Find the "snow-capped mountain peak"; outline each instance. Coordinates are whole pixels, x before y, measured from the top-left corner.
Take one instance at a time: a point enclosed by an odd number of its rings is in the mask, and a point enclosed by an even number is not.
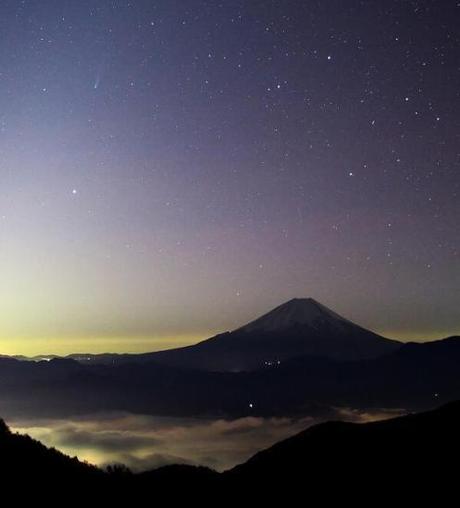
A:
[[[294,298],[270,311],[266,314],[238,329],[238,331],[247,332],[271,332],[290,328],[299,325],[313,326],[319,322],[327,322],[331,324],[341,324],[350,322],[318,302],[312,298]]]

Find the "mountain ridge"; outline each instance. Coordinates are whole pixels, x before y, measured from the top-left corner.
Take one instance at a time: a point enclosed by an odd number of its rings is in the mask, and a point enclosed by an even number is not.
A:
[[[110,364],[155,362],[174,367],[180,367],[213,371],[248,371],[257,369],[263,366],[299,356],[312,355],[347,361],[376,357],[398,348],[402,343],[379,335],[352,322],[314,299],[310,298],[293,298],[281,304],[249,322],[230,331],[223,332],[194,344],[177,348],[144,353],[105,353],[99,354],[77,353],[61,357],[57,355],[41,355],[33,358],[13,357],[20,360],[49,361],[55,358],[66,358],[89,364]]]
[[[145,495],[152,492],[187,498],[192,494],[201,497],[203,492],[215,494],[219,492],[238,499],[243,494],[253,493],[259,498],[280,494],[286,497],[307,493],[342,500],[345,496],[368,505],[368,492],[393,499],[395,495],[406,494],[413,499],[418,493],[423,497],[429,485],[437,495],[456,488],[457,470],[452,466],[460,451],[458,429],[460,425],[460,401],[455,401],[429,411],[368,423],[355,423],[332,421],[318,424],[257,453],[245,462],[223,473],[218,473],[203,467],[173,465],[135,474],[122,466],[113,467],[105,472],[47,447],[27,436],[12,433],[0,419],[0,472],[6,488],[20,480],[27,484],[42,487],[51,478],[60,482],[59,487],[76,488],[75,495],[87,496],[88,489],[110,499],[116,499],[121,494],[145,499]]]
[[[229,332],[222,333],[191,346],[146,354],[149,360],[170,365],[217,371],[250,371],[271,363],[305,355],[321,356],[338,360],[357,360],[376,357],[401,347],[400,342],[383,337],[352,322],[311,298],[294,298],[280,305],[245,325]]]
[[[0,359],[0,397],[3,415],[11,417],[27,414],[32,416],[61,417],[98,411],[127,411],[135,413],[170,416],[242,417],[247,416],[322,416],[331,414],[331,408],[344,407],[368,410],[383,408],[404,408],[410,410],[423,410],[460,397],[460,337],[453,337],[444,341],[406,344],[392,352],[373,359],[345,362],[307,355],[269,364],[250,372],[216,372],[169,366],[151,361],[114,364],[83,364],[74,360],[60,361],[27,362],[11,359]]]

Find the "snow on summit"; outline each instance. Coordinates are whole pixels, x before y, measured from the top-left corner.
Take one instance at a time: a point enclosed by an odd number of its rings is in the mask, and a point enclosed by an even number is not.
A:
[[[277,307],[263,316],[238,329],[238,331],[250,332],[257,331],[264,331],[268,332],[286,329],[296,325],[307,325],[312,326],[319,321],[323,322],[327,321],[331,323],[342,324],[349,321],[335,313],[323,305],[311,298],[295,298]]]

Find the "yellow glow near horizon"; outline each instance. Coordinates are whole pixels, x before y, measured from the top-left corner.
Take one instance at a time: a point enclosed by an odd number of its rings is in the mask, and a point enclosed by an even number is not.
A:
[[[66,355],[74,353],[89,353],[93,354],[104,353],[143,353],[175,348],[190,345],[198,342],[209,336],[205,335],[183,335],[155,337],[82,337],[20,338],[0,338],[0,355],[21,355],[25,356],[48,355]]]
[[[436,331],[432,330],[428,331],[413,331],[405,330],[397,331],[375,330],[375,333],[391,339],[398,340],[402,342],[428,342],[443,339],[460,334],[460,330],[456,332],[451,330]]]
[[[0,337],[0,355],[21,355],[25,356],[48,355],[68,355],[74,353],[89,353],[93,354],[106,353],[141,353],[158,351],[192,345],[215,335],[217,331],[209,331],[198,334],[182,334],[171,336],[141,337],[133,336],[71,337]],[[375,332],[387,337],[406,342],[412,341],[417,342],[437,340],[456,334],[451,331],[432,332],[402,331],[379,331]]]

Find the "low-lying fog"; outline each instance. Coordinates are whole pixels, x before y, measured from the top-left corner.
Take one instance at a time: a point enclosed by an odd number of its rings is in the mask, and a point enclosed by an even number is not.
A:
[[[14,431],[28,434],[48,446],[56,448],[71,456],[76,456],[93,464],[104,467],[110,464],[123,463],[134,471],[142,471],[173,463],[182,463],[203,465],[222,471],[246,460],[258,451],[299,432],[319,421],[309,417],[300,419],[247,417],[235,420],[211,420],[155,417],[122,413],[111,413],[64,419],[14,419],[7,422]],[[337,418],[355,421],[368,421],[395,416],[396,411],[381,411],[369,413],[357,412],[349,410],[340,410]]]

